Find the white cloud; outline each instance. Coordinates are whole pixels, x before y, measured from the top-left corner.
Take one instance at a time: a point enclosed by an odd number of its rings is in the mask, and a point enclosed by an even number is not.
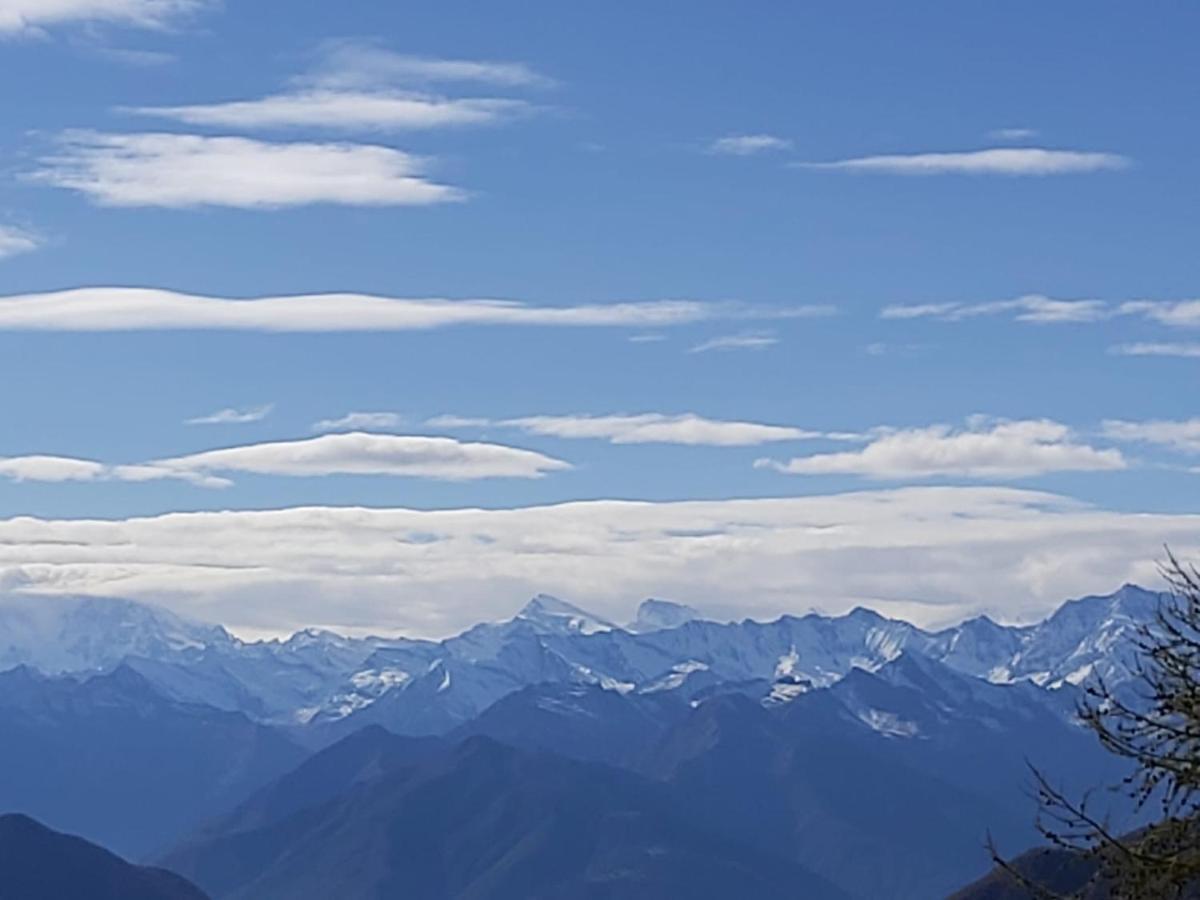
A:
[[[778,344],[778,338],[773,334],[765,332],[746,332],[738,334],[719,336],[693,346],[688,352],[697,353],[713,351],[748,350],[760,350]]]
[[[49,293],[0,296],[0,331],[32,331],[230,330],[280,332],[335,332],[424,330],[455,326],[662,327],[715,320],[791,318],[808,308],[757,308],[731,303],[676,300],[560,306],[539,306],[511,300],[422,298],[417,300],[346,293],[236,299],[199,296],[159,289],[107,287],[91,287]]]
[[[36,250],[43,244],[40,237],[26,230],[12,226],[0,225],[0,259]]]
[[[398,53],[386,49],[375,43],[356,40],[336,40],[327,42],[321,47],[317,64],[312,72],[295,80],[300,84],[335,89],[374,89],[381,86],[447,83],[472,83],[503,87],[544,87],[552,85],[553,81],[521,62],[437,58]]]
[[[312,429],[318,432],[325,432],[349,430],[370,430],[395,428],[403,424],[403,417],[394,412],[351,412],[341,417],[321,420],[313,424]]]
[[[941,175],[946,174],[1032,176],[1094,172],[1126,168],[1131,162],[1125,157],[1114,153],[1055,150],[1036,148],[993,148],[975,151],[880,155],[845,159],[828,162],[805,162],[792,164],[800,168],[835,170],[857,173],[871,173],[905,175]]]
[[[238,137],[156,133],[124,134],[72,132],[62,135],[57,153],[41,158],[41,168],[25,176],[30,180],[77,191],[103,206],[181,208],[211,206],[270,209],[311,204],[335,204],[373,206],[437,204],[465,199],[461,190],[428,180],[425,160],[389,147],[347,143],[270,143]]]
[[[720,155],[748,156],[762,153],[789,149],[792,145],[790,140],[767,134],[751,134],[749,135],[733,135],[722,137],[713,141],[709,146],[709,152]]]
[[[266,404],[260,406],[248,408],[225,408],[209,414],[189,419],[184,422],[189,425],[222,424],[243,424],[256,422],[265,419],[273,410],[273,404]]]
[[[532,451],[490,443],[467,443],[443,437],[389,435],[352,432],[325,435],[307,439],[243,445],[155,461],[150,466],[183,473],[248,473],[283,476],[308,477],[338,475],[369,475],[411,477],[456,481],[503,477],[522,478],[539,478],[547,473],[572,468],[568,463]]]
[[[1200,358],[1200,343],[1164,342],[1141,342],[1118,345],[1111,347],[1109,351],[1117,355],[1132,356],[1154,356],[1188,358]]]
[[[1106,420],[1102,426],[1103,435],[1114,440],[1147,443],[1167,447],[1186,453],[1200,453],[1200,417],[1187,420],[1154,420],[1142,421]]]
[[[1140,315],[1158,323],[1174,327],[1200,327],[1200,300],[1166,301],[1139,300],[1126,302],[1120,305],[1119,312],[1131,315]]]
[[[444,437],[406,436],[349,432],[297,440],[242,445],[142,463],[116,465],[68,457],[40,455],[0,458],[0,476],[17,481],[57,482],[72,481],[112,481],[141,482],[174,478],[204,487],[229,487],[233,482],[226,475],[242,473],[297,477],[356,475],[408,477],[455,481],[495,478],[539,478],[548,473],[572,468],[568,463],[536,452],[492,443],[470,443]]]
[[[525,101],[502,98],[454,98],[395,91],[309,90],[271,95],[260,99],[194,105],[132,108],[125,111],[142,115],[169,119],[193,125],[229,127],[243,129],[298,127],[341,129],[409,130],[493,124],[530,112],[533,108]]]
[[[1155,564],[1167,542],[1186,559],[1200,554],[1200,516],[1113,512],[1044,493],[992,487],[947,488],[926,487],[792,498],[659,503],[600,501],[506,510],[435,510],[327,508],[181,513],[123,520],[0,519],[0,582],[35,592],[128,596],[162,602],[183,613],[224,622],[245,633],[286,631],[313,624],[427,635],[446,634],[478,621],[510,616],[533,592],[554,592],[616,620],[626,620],[643,596],[677,596],[723,618],[770,617],[819,605],[832,614],[863,604],[926,624],[940,624],[985,611],[1011,622],[1043,615],[1067,597],[1113,589],[1126,580],[1157,584]]]
[[[1114,303],[1095,299],[1064,300],[1033,294],[1011,299],[976,303],[949,302],[889,305],[880,311],[881,318],[898,320],[928,318],[950,321],[961,321],[973,318],[1011,314],[1016,321],[1036,323],[1086,323],[1103,321],[1120,317],[1136,316],[1164,325],[1181,328],[1200,327],[1200,300],[1135,300]],[[1131,347],[1169,347],[1173,345],[1139,344]],[[1154,349],[1145,352],[1153,355]]]
[[[210,5],[206,0],[0,0],[0,33],[39,33],[46,27],[70,23],[109,23],[148,28],[162,28],[174,20]]]
[[[1020,478],[1061,471],[1108,471],[1126,468],[1126,461],[1117,449],[1099,449],[1077,442],[1067,426],[1048,420],[986,422],[973,419],[964,430],[942,425],[919,428],[880,431],[877,437],[862,450],[798,457],[787,461],[759,460],[755,465],[791,474],[813,475],[848,474],[877,479],[915,479],[942,476],[977,478]]]
[[[96,480],[103,476],[107,469],[102,463],[81,459],[49,455],[33,455],[31,456],[0,458],[0,476],[19,481],[54,482]]]
[[[87,459],[49,455],[31,455],[27,456],[0,458],[0,476],[19,482],[115,481],[140,482],[167,479],[178,479],[207,487],[225,487],[231,484],[227,480],[190,471],[181,471],[152,464],[114,466]]]
[[[989,137],[994,139],[1008,141],[1016,141],[1034,138],[1038,135],[1038,131],[1034,129],[1021,127],[1011,127],[1009,128],[1001,128],[993,130],[988,133]]]
[[[494,420],[441,415],[426,422],[432,427],[493,427],[514,428],[533,434],[571,439],[602,439],[614,444],[664,443],[686,445],[727,446],[749,446],[778,441],[814,439],[845,439],[847,435],[835,435],[791,427],[750,422],[708,419],[692,413],[680,414],[645,413],[634,415],[544,415]]]
[[[1118,314],[1119,310],[1102,301],[1089,299],[1081,300],[1059,300],[1040,295],[1026,295],[1015,299],[977,303],[954,302],[887,306],[879,313],[882,319],[896,319],[934,318],[945,321],[961,321],[967,319],[1012,313],[1015,320],[1039,324],[1056,323],[1083,323],[1100,321]]]

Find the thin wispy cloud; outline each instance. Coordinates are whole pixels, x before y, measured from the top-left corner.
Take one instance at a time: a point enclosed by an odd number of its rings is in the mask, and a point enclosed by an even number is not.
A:
[[[992,148],[970,151],[876,155],[821,162],[799,162],[791,164],[798,168],[868,174],[885,174],[919,176],[942,175],[981,175],[1038,176],[1089,173],[1127,168],[1131,163],[1128,158],[1115,153],[1027,148]]]
[[[638,444],[657,443],[717,447],[752,446],[771,442],[818,439],[849,439],[854,436],[755,422],[710,419],[691,413],[678,414],[645,413],[629,415],[547,415],[497,419],[440,416],[426,421],[430,427],[495,427],[516,429],[530,434],[570,439],[599,439],[614,444]]]
[[[1048,420],[1029,420],[992,422],[976,419],[962,429],[946,425],[880,431],[877,437],[860,450],[804,456],[784,461],[765,459],[757,461],[755,466],[797,475],[852,475],[881,480],[908,480],[944,476],[952,477],[1013,479],[1066,471],[1114,471],[1126,468],[1128,464],[1118,449],[1094,447],[1079,441],[1068,426]]]
[[[42,34],[49,27],[74,23],[102,23],[145,28],[161,29],[183,18],[213,5],[209,0],[0,0],[0,35]]]
[[[380,430],[396,428],[404,424],[404,418],[396,412],[352,412],[337,418],[325,419],[315,422],[312,426],[312,430],[318,432],[327,432],[353,430]]]
[[[1154,420],[1142,421],[1106,420],[1102,426],[1102,433],[1112,440],[1143,443],[1169,448],[1181,452],[1200,455],[1200,417],[1186,420]]]
[[[204,415],[185,420],[185,424],[190,425],[245,424],[261,421],[266,418],[274,408],[273,404],[265,404],[260,406],[245,408],[226,408]]]
[[[491,96],[449,96],[429,91],[430,84],[474,83],[491,87],[528,87],[542,83],[537,73],[523,64],[421,57],[393,53],[373,44],[358,42],[337,42],[324,47],[312,71],[295,79],[289,89],[258,98],[195,104],[125,108],[124,112],[176,121],[196,126],[248,129],[292,128],[383,131],[422,130],[495,124],[534,112],[536,107],[523,98]]]
[[[880,318],[896,320],[929,319],[951,322],[1008,314],[1016,321],[1040,324],[1071,323],[1093,323],[1121,317],[1136,317],[1167,326],[1183,328],[1200,327],[1200,300],[1169,301],[1147,300],[1112,302],[1094,299],[1063,300],[1035,294],[1004,300],[974,303],[948,302],[886,306],[880,312]],[[1141,347],[1171,346],[1150,344]]]
[[[488,60],[441,58],[394,52],[375,42],[349,39],[326,41],[317,52],[317,60],[311,71],[295,79],[298,85],[337,89],[354,89],[435,84],[467,83],[509,88],[549,87],[555,84],[553,80],[523,62]]]
[[[1191,299],[1178,301],[1138,300],[1125,302],[1119,306],[1119,313],[1141,316],[1164,325],[1187,328],[1200,328],[1200,300]]]
[[[313,90],[272,95],[260,99],[189,105],[129,108],[128,113],[172,120],[191,125],[226,127],[244,129],[305,127],[350,130],[415,130],[493,124],[529,113],[532,107],[522,100],[501,98],[451,98],[410,93]]]
[[[805,307],[760,308],[733,303],[674,300],[557,306],[545,306],[511,300],[426,298],[422,299],[394,298],[344,293],[238,299],[199,296],[158,289],[99,287],[0,297],[0,331],[86,331],[205,330],[285,332],[345,332],[425,330],[458,326],[508,326],[658,328],[708,321],[789,318],[804,314]]]
[[[1018,141],[1031,139],[1037,137],[1039,133],[1036,129],[1021,127],[1010,127],[1006,128],[999,128],[988,132],[988,137],[996,140],[1013,141]]]
[[[1200,358],[1200,342],[1136,342],[1125,344],[1116,345],[1110,348],[1110,352],[1115,355],[1138,357],[1157,357]]]
[[[776,344],[780,341],[773,333],[765,332],[745,332],[743,333],[719,336],[697,344],[690,349],[689,353],[700,353],[716,351],[756,350],[763,350]]]
[[[711,142],[708,147],[708,152],[719,155],[747,156],[790,149],[792,145],[792,141],[769,134],[746,134],[744,135],[731,135],[719,138]]]
[[[14,226],[0,225],[0,260],[25,253],[31,252],[39,248],[43,242],[41,237],[25,229]]]
[[[99,45],[93,45],[89,47],[89,52],[100,58],[126,66],[141,68],[150,68],[168,65],[177,61],[177,57],[171,53],[163,51]]]
[[[1103,301],[1089,299],[1079,300],[1061,300],[1039,295],[1028,295],[1012,299],[975,303],[954,302],[908,305],[890,305],[880,312],[880,318],[897,320],[928,318],[951,322],[983,317],[1010,314],[1017,321],[1043,324],[1064,323],[1083,323],[1100,321],[1119,314],[1118,309]]]
[[[72,132],[63,135],[55,152],[40,159],[40,167],[26,176],[28,180],[79,192],[100,206],[182,208],[207,206],[270,209],[316,204],[367,206],[421,206],[464,200],[462,191],[427,178],[427,161],[390,147],[344,143],[270,143],[238,137],[156,133],[124,134]]]

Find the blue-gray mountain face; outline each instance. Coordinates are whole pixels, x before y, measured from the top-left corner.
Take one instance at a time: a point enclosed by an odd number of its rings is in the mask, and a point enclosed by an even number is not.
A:
[[[1110,782],[1122,774],[1072,715],[1082,682],[1099,674],[1115,685],[1129,678],[1130,630],[1151,616],[1160,596],[1128,585],[1113,595],[1072,601],[1036,627],[1004,627],[981,617],[937,634],[860,609],[841,617],[783,617],[773,622],[715,623],[678,604],[647,600],[630,626],[618,627],[552,597],[536,597],[511,621],[479,625],[445,642],[350,638],[310,630],[285,641],[250,643],[152,607],[108,599],[0,597],[0,690],[0,811],[19,811],[138,859],[164,859],[214,898],[386,897],[404,894],[426,898],[697,897],[925,898],[943,896],[987,870],[986,832],[1013,852],[1035,843],[1026,760],[1074,791]]]

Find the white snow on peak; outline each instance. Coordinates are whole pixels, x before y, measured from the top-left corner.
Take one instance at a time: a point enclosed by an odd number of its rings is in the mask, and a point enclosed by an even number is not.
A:
[[[915,723],[904,720],[894,713],[877,709],[869,708],[862,711],[859,715],[859,719],[874,731],[889,737],[899,737],[910,738],[916,736],[919,732],[919,728]]]
[[[799,655],[794,644],[792,645],[788,653],[780,656],[775,668],[774,675],[776,679],[794,675],[796,667],[799,662]]]
[[[790,702],[813,689],[810,681],[799,680],[783,680],[773,683],[768,694],[762,701],[762,705],[767,706],[779,705]]]
[[[688,660],[673,665],[669,673],[642,688],[642,693],[653,693],[670,690],[675,690],[681,687],[692,673],[710,670],[709,664],[696,660]]]
[[[12,594],[0,596],[0,670],[24,664],[51,675],[107,670],[129,657],[160,659],[191,653],[196,655],[213,646],[230,648],[237,643],[223,628],[191,621],[165,609],[121,599],[80,596],[50,596]]]

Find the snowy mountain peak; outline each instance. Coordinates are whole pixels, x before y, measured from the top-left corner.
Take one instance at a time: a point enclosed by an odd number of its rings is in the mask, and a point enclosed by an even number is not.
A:
[[[235,641],[222,627],[192,621],[162,608],[122,599],[82,596],[38,596],[10,594],[0,596],[0,670],[24,663],[50,674],[109,670],[127,657],[159,658],[201,653],[213,646],[229,646]]]
[[[566,633],[587,634],[613,630],[616,626],[610,622],[594,615],[571,604],[549,595],[539,594],[529,601],[516,616],[517,620],[528,622],[540,628],[553,633]]]
[[[650,598],[643,601],[638,608],[635,619],[627,628],[628,632],[645,633],[678,627],[688,622],[703,618],[696,609],[684,604],[654,598]]]

